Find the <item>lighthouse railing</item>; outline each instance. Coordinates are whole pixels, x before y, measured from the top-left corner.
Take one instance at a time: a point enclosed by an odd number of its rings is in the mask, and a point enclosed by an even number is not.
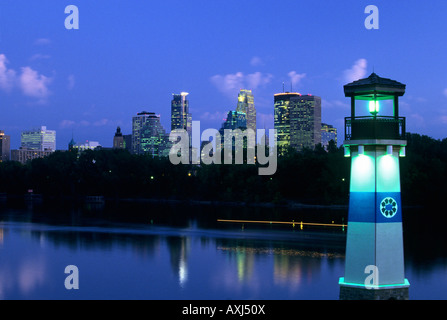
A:
[[[349,117],[345,117],[345,140],[381,139],[405,140],[406,133],[405,126],[405,117],[381,116],[361,116],[353,118]]]

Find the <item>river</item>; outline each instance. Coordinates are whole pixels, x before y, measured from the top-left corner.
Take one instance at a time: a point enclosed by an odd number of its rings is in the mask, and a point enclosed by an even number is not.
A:
[[[3,201],[0,205],[0,299],[152,299],[162,300],[205,299],[250,299],[293,300],[312,299],[337,300],[339,293],[338,278],[344,275],[344,254],[347,228],[328,226],[301,226],[299,222],[313,222],[344,223],[346,214],[343,209],[286,209],[175,205],[147,203],[114,202],[103,205],[92,205],[65,203],[35,203]],[[423,209],[404,209],[404,236],[406,276],[410,283],[410,299],[447,299],[447,271],[446,234],[422,223]],[[218,218],[251,220],[296,221],[296,225],[224,222],[218,222]],[[66,279],[76,274],[64,270],[68,266],[76,266],[77,274],[77,289],[66,289]]]

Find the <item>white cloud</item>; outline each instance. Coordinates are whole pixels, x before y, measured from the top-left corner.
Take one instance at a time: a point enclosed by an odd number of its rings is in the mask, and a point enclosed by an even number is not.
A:
[[[52,79],[40,74],[36,71],[29,67],[21,67],[22,73],[19,80],[22,91],[25,95],[32,97],[37,98],[43,101],[49,96],[50,92],[47,86],[51,83]]]
[[[261,86],[263,86],[271,82],[272,77],[274,76],[270,74],[263,74],[260,72],[256,72],[252,74],[250,74],[245,77],[246,83],[249,89],[255,89]]]
[[[8,69],[6,65],[9,62],[4,54],[0,54],[0,88],[4,90],[5,91],[9,91],[14,87],[16,80],[16,73],[13,69]]]
[[[264,65],[264,64],[263,60],[259,57],[258,56],[254,56],[250,61],[250,65],[255,66],[260,66]]]
[[[67,79],[68,83],[67,86],[68,90],[72,90],[74,88],[75,84],[75,79],[74,75],[69,75]]]
[[[51,43],[51,40],[47,38],[40,38],[35,40],[34,45],[47,45]]]
[[[92,124],[95,126],[103,126],[109,124],[110,120],[105,118],[102,119],[97,121],[96,121]]]
[[[74,126],[75,124],[75,122],[71,120],[63,120],[59,123],[59,127],[63,129],[68,128],[70,128]]]
[[[217,89],[227,96],[232,99],[237,96],[239,90],[244,88],[254,90],[269,83],[274,76],[270,74],[264,74],[260,72],[256,72],[251,74],[245,75],[241,72],[236,72],[238,73],[223,75],[215,75],[210,78],[211,82],[215,85]]]
[[[303,73],[299,74],[295,71],[292,71],[288,73],[288,75],[291,81],[292,86],[294,86],[298,85],[301,81],[303,79],[306,77],[306,73]]]
[[[0,88],[4,91],[9,92],[16,87],[20,89],[24,95],[39,99],[39,102],[45,102],[45,99],[50,95],[50,91],[48,87],[52,80],[52,79],[41,74],[29,67],[21,67],[21,72],[19,75],[15,70],[7,68],[8,60],[4,54],[0,54]]]
[[[30,61],[40,60],[49,59],[52,57],[49,55],[37,53],[32,56],[31,55]]]
[[[214,121],[218,120],[221,121],[225,121],[227,114],[228,113],[216,111],[213,113],[211,113],[207,111],[208,112],[202,113],[200,115],[200,119],[203,120],[209,120]]]
[[[362,58],[363,59],[358,59],[352,66],[350,69],[345,70],[343,76],[343,80],[349,83],[363,78],[366,76],[367,70],[366,71],[367,65],[367,60]]]

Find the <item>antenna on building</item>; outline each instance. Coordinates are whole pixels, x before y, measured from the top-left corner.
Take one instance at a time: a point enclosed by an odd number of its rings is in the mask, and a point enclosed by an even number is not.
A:
[[[283,94],[285,92],[284,87],[284,81],[283,84]]]

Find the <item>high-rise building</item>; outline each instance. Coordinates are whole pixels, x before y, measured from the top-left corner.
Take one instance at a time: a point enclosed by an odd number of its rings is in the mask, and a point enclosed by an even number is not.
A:
[[[124,149],[125,149],[131,153],[132,153],[132,134],[126,134],[128,135],[123,135],[124,145]]]
[[[47,126],[42,126],[39,128],[33,129],[26,131],[22,131],[21,136],[21,147],[22,149],[42,151],[56,151],[56,131],[52,130],[47,130]]]
[[[240,129],[242,131],[241,134],[244,134],[246,129],[247,129],[246,114],[242,112],[236,111],[229,111],[227,115],[227,117],[221,128],[219,132],[221,136],[221,148],[224,148],[225,129],[229,129],[234,130]],[[232,142],[232,146],[233,148],[237,147],[235,144],[236,141],[241,141],[239,136],[238,136],[237,132],[233,132],[233,134],[234,138]]]
[[[337,147],[337,129],[335,128],[331,125],[325,123],[321,123],[321,143],[323,147],[327,150],[329,143],[332,139]]]
[[[121,128],[118,126],[115,134],[113,140],[113,148],[116,149],[124,149],[125,147],[124,138],[122,133],[121,132]]]
[[[238,95],[238,101],[236,111],[244,113],[246,116],[246,125],[247,129],[252,129],[256,133],[257,125],[256,114],[256,110],[254,104],[254,99],[253,94],[251,90],[241,89]]]
[[[10,137],[9,135],[5,135],[3,130],[0,130],[0,162],[2,162],[10,160]]]
[[[192,133],[192,117],[190,112],[189,114],[189,102],[186,95],[190,94],[186,92],[182,92],[179,94],[173,94],[173,98],[171,102],[171,131],[178,129],[183,129],[187,131],[190,137]]]
[[[290,118],[291,135],[290,140],[290,146],[298,150],[302,150],[304,148],[309,148],[313,149],[317,144],[321,143],[321,98],[313,95],[302,95],[298,97],[294,97],[291,99]]]
[[[133,117],[132,126],[132,153],[137,154],[149,154],[153,156],[168,156],[170,146],[169,137],[161,124],[159,115],[151,112],[144,111]]]
[[[274,125],[277,132],[277,140],[278,154],[283,155],[287,150],[290,147],[300,150],[304,148],[313,148],[319,143],[321,143],[321,97],[310,95],[303,95],[296,93],[285,92],[274,95]]]
[[[277,149],[278,155],[283,155],[286,151],[290,145],[290,102],[291,98],[300,96],[300,93],[283,92],[285,93],[279,93],[274,95],[274,129],[276,129],[276,133]]]

